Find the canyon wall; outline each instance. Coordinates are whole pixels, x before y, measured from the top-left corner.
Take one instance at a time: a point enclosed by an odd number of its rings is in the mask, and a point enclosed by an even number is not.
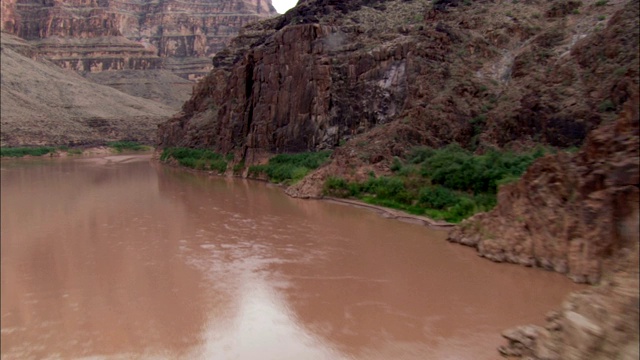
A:
[[[561,1],[542,3],[471,2],[466,5],[450,1],[350,1],[315,0],[303,2],[285,15],[249,26],[224,50],[214,57],[215,68],[203,81],[183,108],[183,113],[161,127],[158,142],[160,146],[210,147],[225,153],[232,152],[247,163],[259,162],[269,154],[335,148],[334,160],[355,170],[367,167],[378,173],[387,172],[391,159],[418,145],[441,146],[454,141],[477,151],[492,147],[516,149],[529,148],[540,143],[561,147],[580,146],[588,132],[604,121],[612,121],[638,84],[637,19],[637,1],[599,6],[591,1],[582,3],[578,12]]]
[[[276,13],[269,0],[218,0],[178,1],[147,1],[124,2],[104,0],[79,1],[75,0],[54,1],[12,0],[2,0],[2,30],[30,41],[50,61],[64,68],[85,72],[131,69],[139,70],[154,69],[168,69],[184,78],[194,80],[207,73],[211,66],[210,57],[224,47],[242,26],[262,18],[272,16]]]

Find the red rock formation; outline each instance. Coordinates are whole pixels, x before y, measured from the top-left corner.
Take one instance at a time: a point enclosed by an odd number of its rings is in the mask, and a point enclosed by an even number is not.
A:
[[[168,68],[185,77],[193,78],[207,72],[210,67],[209,57],[222,49],[241,27],[260,18],[276,15],[269,0],[216,0],[151,2],[85,1],[66,0],[62,1],[2,0],[2,17],[3,29],[33,42],[46,57],[61,66],[80,71],[96,71],[130,69],[149,69]]]
[[[337,148],[334,160],[353,168],[374,167],[376,172],[384,172],[393,156],[399,156],[415,145],[441,146],[454,141],[479,150],[495,146],[519,149],[540,142],[562,147],[580,145],[588,132],[604,120],[612,120],[631,90],[638,86],[636,17],[638,4],[635,0],[603,9],[612,19],[606,24],[597,24],[593,3],[575,18],[541,16],[555,4],[530,3],[509,7],[514,13],[506,17],[502,6],[492,3],[474,3],[468,7],[457,7],[440,0],[436,6],[416,1],[351,1],[315,0],[303,2],[284,16],[247,27],[229,47],[214,58],[215,69],[203,82],[183,109],[184,113],[162,126],[159,135],[159,146],[213,147],[222,152],[233,152],[250,164],[272,153]],[[587,54],[607,48],[611,56],[599,59]]]
[[[16,6],[16,0],[3,0],[0,4],[0,30],[12,33],[15,31],[16,16],[15,12]]]

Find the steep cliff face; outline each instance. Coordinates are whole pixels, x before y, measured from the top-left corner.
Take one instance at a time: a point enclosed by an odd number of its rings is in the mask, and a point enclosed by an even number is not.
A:
[[[250,164],[271,153],[337,148],[334,157],[336,172],[346,166],[358,173],[360,168],[371,168],[378,173],[388,170],[389,160],[416,145],[440,146],[455,141],[479,151],[486,147],[496,146],[516,149],[542,143],[563,147],[580,145],[588,132],[604,120],[612,120],[638,82],[638,56],[637,1],[600,6],[590,0],[581,4],[577,12],[563,1],[514,3],[397,1],[349,1],[316,0],[303,2],[283,16],[247,27],[231,45],[214,58],[215,69],[201,83],[180,116],[163,125],[159,134],[159,145],[167,146],[213,147],[222,152],[232,152]],[[312,181],[322,181],[323,176],[314,176]]]
[[[68,0],[60,1],[2,0],[2,30],[31,41],[47,59],[65,68],[86,72],[129,69],[153,69],[166,68],[185,78],[195,79],[210,70],[210,56],[223,48],[242,26],[261,18],[275,15],[275,10],[269,0],[221,0],[141,2],[99,1],[82,1]]]
[[[545,157],[534,163],[517,183],[502,186],[499,191],[497,208],[488,213],[481,213],[465,221],[449,235],[449,240],[476,247],[481,255],[495,261],[519,263],[524,265],[541,267],[566,274],[575,281],[594,283],[599,281],[604,271],[613,267],[620,252],[633,248],[638,242],[638,204],[640,200],[640,163],[638,101],[637,97],[628,103],[628,108],[617,121],[603,125],[589,134],[585,144],[576,155],[562,153]]]

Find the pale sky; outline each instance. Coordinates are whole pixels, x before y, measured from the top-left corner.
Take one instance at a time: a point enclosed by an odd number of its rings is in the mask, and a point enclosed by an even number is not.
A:
[[[272,3],[278,12],[278,13],[283,14],[288,10],[293,7],[297,4],[297,0],[272,0]]]

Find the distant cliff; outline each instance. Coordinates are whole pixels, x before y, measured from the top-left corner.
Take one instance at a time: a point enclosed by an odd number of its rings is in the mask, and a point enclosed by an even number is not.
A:
[[[41,58],[37,50],[24,40],[3,32],[0,42],[1,78],[0,95],[2,102],[0,109],[0,146],[47,145],[102,145],[106,142],[126,139],[150,144],[153,140],[153,136],[158,123],[172,115],[174,110],[165,104],[129,95],[107,86],[99,85],[89,81],[72,71],[63,69]]]
[[[78,1],[74,0],[48,1],[18,0],[2,0],[2,30],[32,42],[47,59],[62,67],[84,72],[130,69],[167,69],[187,79],[195,79],[207,73],[210,68],[210,57],[223,48],[242,26],[259,19],[272,16],[276,13],[269,0],[233,0],[153,1],[125,2],[105,0]]]

